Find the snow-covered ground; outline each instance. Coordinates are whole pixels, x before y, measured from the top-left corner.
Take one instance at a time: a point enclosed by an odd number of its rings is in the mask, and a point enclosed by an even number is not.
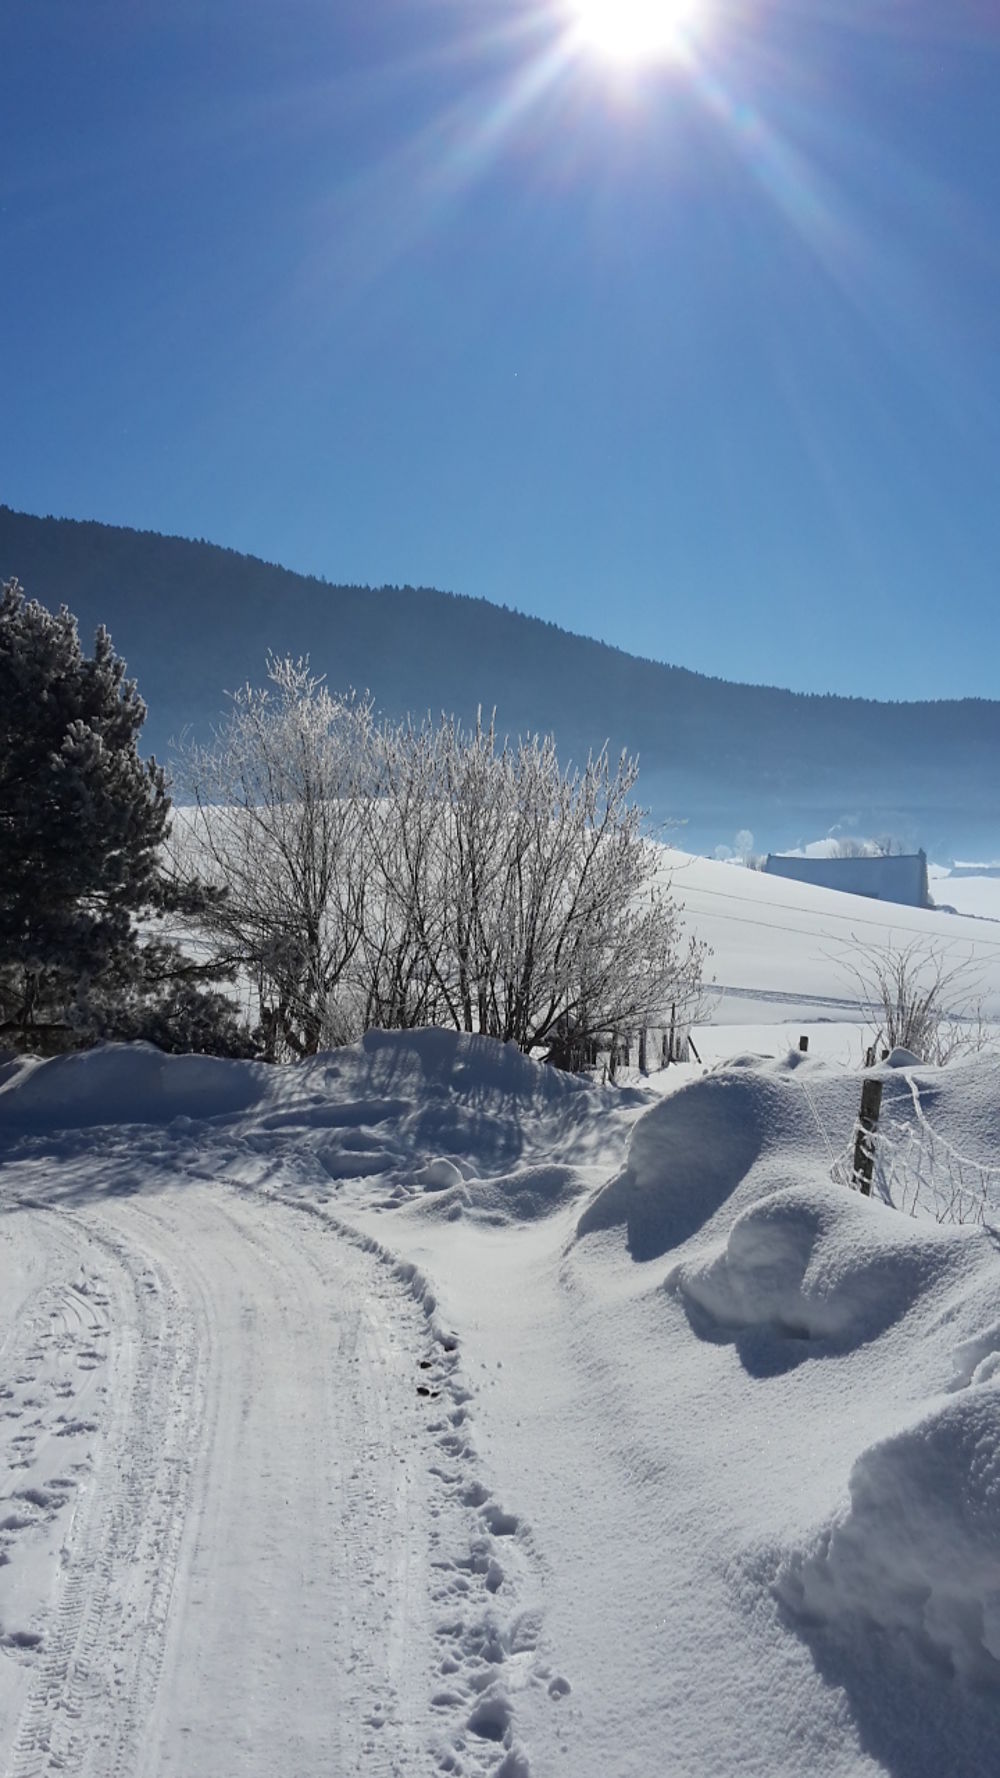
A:
[[[863,1055],[855,966],[860,949],[890,946],[899,951],[911,945],[940,951],[948,968],[965,970],[969,1001],[979,1003],[988,1019],[1000,1022],[1000,879],[932,876],[932,897],[959,910],[909,908],[794,882],[729,864],[665,849],[664,874],[685,906],[688,922],[712,947],[707,1023],[720,1027],[768,1026],[795,1043],[800,1032],[814,1033],[818,1024],[843,1023],[859,1027],[848,1046],[831,1033],[824,1051],[860,1062]],[[750,1046],[736,1033],[730,1049]],[[716,1056],[721,1039],[708,1046]]]
[[[884,1116],[905,1159],[918,1149],[985,1195],[988,1219],[959,1226],[907,1215],[833,1183],[830,1164],[850,1144],[861,1082],[846,1059],[788,1054],[785,1034],[853,1018],[829,957],[844,898],[717,865],[682,863],[675,880],[711,929],[728,1022],[712,1027],[725,1067],[672,1069],[646,1087],[602,1088],[552,1073],[490,1041],[437,1032],[383,1036],[293,1069],[164,1056],[140,1046],[0,1069],[0,1772],[187,1778],[447,1773],[505,1778],[736,1778],[992,1778],[1000,1742],[1000,1220],[1000,1111],[996,1058],[987,1053],[941,1070],[884,1067]],[[976,921],[861,905],[864,919],[936,924],[959,938]],[[1000,995],[1000,946],[982,951],[986,993]]]

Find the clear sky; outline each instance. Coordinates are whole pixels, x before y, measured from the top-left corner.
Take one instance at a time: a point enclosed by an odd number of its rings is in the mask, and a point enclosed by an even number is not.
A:
[[[1000,0],[671,0],[684,17],[650,17],[655,1],[534,0],[28,0],[0,8],[0,498],[15,507],[204,537],[339,581],[423,583],[504,602],[637,652],[732,678],[879,696],[1000,695]]]

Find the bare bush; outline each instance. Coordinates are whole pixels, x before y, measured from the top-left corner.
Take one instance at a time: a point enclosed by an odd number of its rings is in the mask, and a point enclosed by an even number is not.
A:
[[[679,912],[670,892],[657,881],[660,860],[642,834],[642,811],[630,802],[637,776],[637,762],[624,756],[613,766],[605,751],[578,770],[562,770],[552,737],[528,737],[514,747],[497,745],[493,729],[480,726],[468,737],[446,727],[442,736],[447,764],[446,800],[453,869],[446,917],[454,922],[454,953],[459,965],[462,1024],[514,1041],[525,1049],[556,1043],[573,1047],[607,1032],[653,1022],[671,1001],[688,1002],[700,986],[705,948],[684,937]]]
[[[465,731],[456,721],[376,727],[369,701],[334,697],[302,662],[270,661],[270,688],[239,692],[229,719],[209,746],[189,749],[183,762],[198,866],[224,892],[213,905],[208,935],[220,954],[249,973],[258,991],[267,1054],[307,1055],[369,1029],[435,1023],[575,1056],[589,1039],[656,1021],[673,1002],[682,1007],[697,998],[705,949],[685,936],[671,890],[659,881],[659,855],[643,836],[642,812],[631,803],[637,764],[624,756],[613,767],[605,751],[578,770],[561,768],[552,737],[529,736],[514,744],[499,740],[492,721]]]
[[[906,1049],[922,1061],[940,1066],[956,1057],[983,1049],[992,1039],[991,1029],[985,1020],[977,991],[978,973],[974,957],[953,960],[950,948],[928,939],[914,939],[902,947],[867,945],[855,940],[853,952],[842,963],[870,1017],[870,1044],[876,1049]]]
[[[187,747],[179,764],[179,781],[193,802],[188,817],[198,869],[225,891],[200,924],[221,957],[247,973],[256,988],[266,1055],[307,1055],[359,1034],[347,994],[341,991],[363,939],[367,882],[364,823],[358,810],[372,794],[372,710],[368,700],[333,696],[304,661],[271,659],[266,689],[245,687],[233,696],[231,714],[209,745]]]

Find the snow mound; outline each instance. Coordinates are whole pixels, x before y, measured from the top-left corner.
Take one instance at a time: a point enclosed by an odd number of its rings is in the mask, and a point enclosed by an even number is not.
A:
[[[977,1686],[1000,1688],[1000,1393],[994,1385],[962,1394],[909,1429],[862,1452],[850,1473],[850,1509],[823,1532],[814,1548],[789,1562],[777,1581],[778,1596],[795,1616],[833,1628],[852,1640],[866,1624],[894,1634],[930,1662]]]
[[[925,1066],[918,1057],[906,1047],[896,1046],[885,1060],[885,1067],[892,1069],[906,1069]]]
[[[422,1215],[452,1221],[462,1217],[496,1226],[533,1222],[551,1214],[580,1195],[586,1186],[577,1170],[567,1164],[545,1161],[530,1163],[492,1177],[464,1176],[455,1163],[440,1157],[423,1166],[414,1176],[415,1185],[428,1196],[417,1208]]]
[[[470,1210],[523,1217],[526,1194],[541,1201],[549,1188],[525,1178],[524,1169],[556,1158],[568,1167],[586,1163],[604,1150],[609,1111],[629,1113],[629,1105],[647,1102],[642,1094],[625,1095],[551,1069],[523,1055],[515,1046],[475,1035],[428,1029],[395,1033],[372,1032],[359,1044],[292,1069],[276,1069],[275,1102],[263,1118],[269,1130],[280,1125],[320,1160],[331,1179],[378,1172],[393,1189],[393,1207],[426,1199],[425,1214],[453,1218]],[[367,1164],[357,1157],[382,1153],[382,1164]],[[524,1199],[519,1210],[511,1210],[514,1198]]]
[[[765,1196],[734,1219],[722,1249],[706,1258],[699,1255],[675,1267],[665,1282],[685,1307],[695,1331],[704,1335],[761,1328],[798,1341],[828,1343],[842,1350],[864,1345],[898,1320],[954,1267],[954,1237],[935,1226],[901,1224],[898,1214],[830,1184],[795,1185]]]
[[[806,1107],[801,1095],[792,1098],[787,1082],[770,1065],[765,1073],[747,1059],[728,1072],[707,1075],[660,1102],[639,1119],[632,1132],[624,1169],[601,1190],[578,1223],[578,1237],[625,1224],[629,1251],[637,1261],[654,1259],[688,1239],[715,1215],[744,1181],[765,1148],[784,1138],[796,1143]]]
[[[111,1124],[160,1123],[181,1116],[203,1119],[238,1113],[257,1103],[266,1089],[270,1070],[263,1064],[233,1061],[207,1056],[168,1056],[148,1043],[102,1045],[91,1050],[41,1061],[30,1057],[8,1072],[0,1088],[0,1128],[61,1129]]]
[[[464,1177],[459,1167],[446,1157],[434,1157],[417,1170],[414,1176],[415,1185],[428,1192],[438,1192],[462,1185]]]
[[[599,1192],[579,1220],[577,1237],[624,1227],[629,1254],[637,1261],[655,1260],[716,1222],[720,1233],[753,1204],[792,1185],[811,1183],[829,1198],[832,1163],[852,1151],[864,1074],[792,1053],[775,1058],[746,1055],[694,1081],[659,1102],[634,1123],[624,1166]],[[931,1155],[948,1155],[970,1185],[1000,1211],[1000,1103],[996,1091],[995,1061],[979,1056],[943,1069],[883,1068],[882,1130],[913,1167]]]

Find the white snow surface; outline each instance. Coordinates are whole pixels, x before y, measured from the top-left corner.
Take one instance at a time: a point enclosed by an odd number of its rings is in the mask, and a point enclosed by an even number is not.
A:
[[[803,1778],[985,1778],[995,1772],[1000,1721],[1000,1237],[992,1229],[920,1222],[832,1183],[829,1162],[851,1138],[860,1076],[820,1057],[745,1055],[712,1072],[671,1069],[654,1090],[600,1088],[550,1071],[487,1039],[423,1032],[370,1036],[357,1047],[283,1069],[118,1047],[0,1070],[0,1771],[137,1778],[426,1773],[581,1778]],[[988,1056],[933,1071],[894,1057],[880,1072],[896,1118],[929,1118],[940,1138],[987,1167],[1000,1165],[1000,1105]]]
[[[931,891],[936,900],[959,910],[911,908],[805,884],[664,848],[663,873],[683,903],[687,925],[713,947],[709,973],[714,980],[716,1004],[707,1023],[738,1026],[783,1021],[801,1031],[817,1020],[858,1022],[858,984],[851,967],[859,947],[933,947],[944,957],[946,969],[966,969],[970,1003],[979,1003],[987,1020],[1000,1020],[1000,879],[932,877]]]

